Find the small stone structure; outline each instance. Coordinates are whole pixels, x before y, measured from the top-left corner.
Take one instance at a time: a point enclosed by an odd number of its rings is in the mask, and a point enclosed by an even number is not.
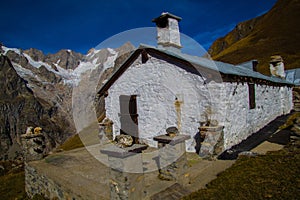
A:
[[[184,185],[188,183],[188,175],[186,174],[187,162],[185,147],[185,141],[191,138],[190,137],[189,135],[178,135],[174,137],[173,137],[166,135],[155,136],[153,140],[158,141],[159,153],[159,178],[163,180],[166,180],[171,181],[171,180],[175,181],[180,184]]]
[[[284,65],[282,57],[279,55],[273,55],[275,56],[271,56],[270,61],[270,72],[272,76],[278,77],[284,79],[285,79],[286,74],[285,73],[284,69]]]
[[[199,128],[199,132],[204,141],[201,142],[201,146],[199,154],[202,157],[213,157],[218,155],[222,153],[224,149],[224,138],[223,140],[224,135],[223,130],[224,126],[202,126],[200,127]]]
[[[145,199],[147,194],[144,187],[145,176],[145,172],[143,156],[143,151],[147,149],[148,145],[138,144],[134,144],[129,147],[119,147],[116,145],[111,144],[100,150],[101,153],[107,155],[107,158],[110,169],[109,179],[111,199]],[[173,136],[167,135],[156,136],[153,140],[158,141],[158,157],[154,158],[157,162],[158,168],[158,177],[163,180],[168,181],[174,181],[182,185],[186,185],[189,181],[189,177],[186,171],[187,165],[187,161],[185,147],[185,141],[191,138],[189,135],[172,135]],[[170,127],[168,130],[168,134],[178,132],[177,127]]]
[[[113,123],[110,119],[106,118],[100,123],[99,124],[99,138],[101,143],[102,141],[102,143],[108,140],[113,140]]]
[[[141,151],[147,148],[147,145],[134,144],[133,146],[129,147],[119,148],[114,145],[112,145],[104,149],[100,150],[100,152],[107,155],[110,168],[109,180],[110,188],[110,199],[119,200],[140,199],[144,199],[144,189],[143,191],[144,183],[143,164],[142,159],[142,155]]]
[[[21,142],[23,150],[24,156],[25,161],[27,162],[31,161],[38,160],[42,159],[45,155],[45,147],[46,149],[45,141],[45,137],[41,132],[42,129],[39,127],[35,127],[37,128],[33,129],[33,127],[28,127],[26,133],[26,134],[21,135]],[[34,130],[34,134],[32,131],[32,130]]]

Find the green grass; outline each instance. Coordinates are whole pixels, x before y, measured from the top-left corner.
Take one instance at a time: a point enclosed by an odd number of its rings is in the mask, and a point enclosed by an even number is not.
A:
[[[255,157],[243,157],[237,160],[233,166],[218,175],[218,178],[209,183],[206,189],[202,189],[184,198],[184,200],[199,199],[199,200],[210,199],[250,200],[265,199],[299,199],[300,193],[300,169],[299,165],[300,161],[300,142],[297,144],[287,146],[282,150]]]

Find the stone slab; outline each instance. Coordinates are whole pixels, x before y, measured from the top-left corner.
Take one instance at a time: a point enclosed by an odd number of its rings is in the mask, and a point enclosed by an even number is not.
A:
[[[160,142],[158,143],[163,143],[173,145],[175,145],[191,138],[191,136],[189,135],[180,135],[173,137],[172,137],[165,135],[158,135],[160,136],[156,136],[153,138],[154,140]]]
[[[147,145],[137,144],[132,145],[134,146],[124,148],[120,148],[114,145],[111,145],[105,148],[100,150],[101,153],[106,154],[109,156],[117,157],[121,158],[125,157],[132,156],[137,153],[141,153],[143,150],[147,149],[148,146]]]

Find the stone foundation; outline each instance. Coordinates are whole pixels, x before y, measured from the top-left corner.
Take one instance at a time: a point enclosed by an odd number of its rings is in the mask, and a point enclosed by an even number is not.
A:
[[[21,135],[21,140],[24,156],[26,162],[31,161],[38,160],[42,159],[45,155],[45,147],[46,149],[45,141],[45,137],[41,134],[29,134],[31,135],[23,134],[25,135]]]
[[[83,198],[73,193],[72,191],[68,190],[61,185],[57,183],[53,180],[45,175],[41,174],[33,167],[26,163],[25,166],[25,190],[27,194],[30,198],[33,198],[33,196],[38,194],[45,197],[49,199],[89,199],[87,198]]]
[[[101,153],[108,155],[107,156],[110,169],[109,179],[110,189],[110,199],[119,200],[140,199],[144,199],[144,179],[143,168],[142,155],[141,151],[148,146],[142,145],[133,145],[132,147],[124,148],[119,148],[113,145],[101,150],[100,149]]]

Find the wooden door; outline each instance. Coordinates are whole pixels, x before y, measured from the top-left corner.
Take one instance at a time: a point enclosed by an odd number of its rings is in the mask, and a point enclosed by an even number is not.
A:
[[[119,97],[120,105],[120,112],[121,134],[125,134],[130,135],[133,137],[134,143],[138,143],[138,121],[137,106],[137,102],[136,95],[132,95],[130,96],[126,95],[122,95]]]

